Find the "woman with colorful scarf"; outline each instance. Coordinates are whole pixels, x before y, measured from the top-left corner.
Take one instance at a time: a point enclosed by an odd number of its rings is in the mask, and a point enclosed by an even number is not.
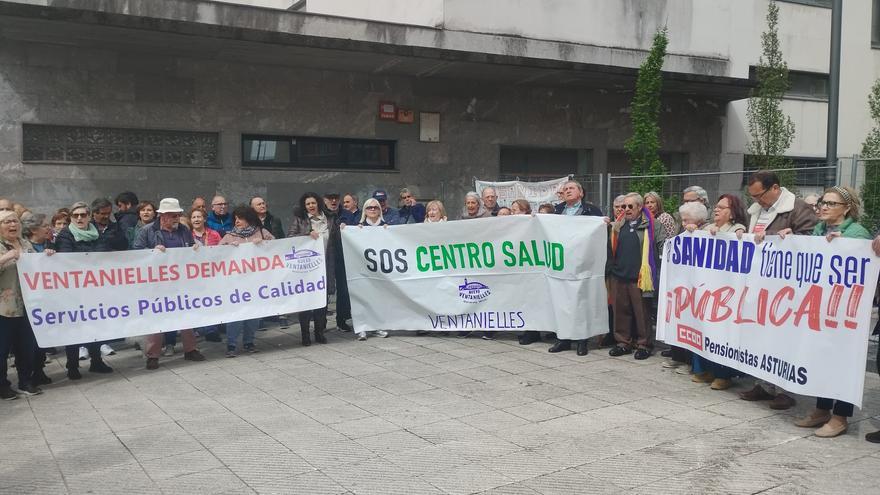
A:
[[[644,202],[642,196],[637,193],[628,193],[625,198],[622,217],[611,225],[607,274],[610,280],[611,292],[613,296],[614,334],[617,344],[608,353],[612,356],[619,356],[632,353],[635,346],[635,359],[642,360],[650,356],[653,345],[650,334],[648,313],[649,307],[645,299],[653,295],[659,282],[658,275],[659,257],[666,237],[660,224],[655,222],[651,212],[643,206]],[[633,319],[637,330],[637,338],[634,342],[630,332]]]
[[[256,212],[252,207],[241,206],[234,209],[232,213],[233,219],[233,229],[222,238],[219,244],[236,246],[247,243],[253,243],[257,244],[266,240],[273,240],[274,236],[267,230],[263,228]],[[254,337],[260,323],[260,318],[231,322],[226,325],[227,343],[226,358],[233,358],[237,355],[236,351],[239,334],[243,333],[243,347],[246,352],[251,353],[259,352],[254,343]]]

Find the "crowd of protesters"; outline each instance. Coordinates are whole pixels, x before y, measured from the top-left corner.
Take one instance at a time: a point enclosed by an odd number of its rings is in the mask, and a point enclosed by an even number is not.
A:
[[[446,222],[450,220],[445,204],[436,200],[423,204],[406,187],[399,192],[397,208],[391,206],[386,190],[376,190],[362,205],[354,193],[302,194],[293,210],[293,219],[286,230],[262,197],[254,197],[246,204],[231,208],[225,196],[196,197],[186,211],[175,198],[141,202],[133,191],[119,194],[114,203],[102,198],[60,209],[52,216],[35,213],[7,199],[0,199],[0,354],[14,356],[18,380],[17,393],[6,378],[7,359],[3,359],[0,399],[41,394],[40,386],[53,382],[42,370],[52,349],[40,349],[26,317],[15,265],[20,253],[99,252],[146,249],[159,250],[256,243],[284,237],[308,236],[325,244],[328,295],[336,295],[336,329],[345,332],[354,331],[342,251],[341,232],[347,226],[363,227]],[[596,342],[614,357],[632,354],[639,361],[653,355],[657,309],[656,284],[664,241],[685,232],[752,234],[759,244],[766,235],[812,235],[825,237],[830,243],[837,237],[872,239],[872,235],[859,224],[860,199],[853,189],[835,185],[821,194],[801,199],[783,186],[774,172],[758,171],[748,181],[749,208],[738,195],[723,194],[713,203],[702,186],[686,187],[676,212],[664,212],[664,201],[658,193],[629,193],[616,197],[608,216],[585,198],[583,186],[571,179],[558,190],[558,201],[536,207],[521,198],[501,207],[494,187],[465,194],[458,220],[515,215],[553,214],[603,217],[609,228],[606,276],[609,298],[609,328]],[[260,318],[180,331],[186,361],[205,361],[197,346],[197,334],[207,342],[222,342],[221,331],[226,333],[226,357],[258,352],[254,336],[264,323]],[[736,379],[748,380],[737,371],[675,346],[662,352],[664,366],[718,391],[730,388]],[[816,437],[834,437],[846,432],[853,404],[818,397],[814,411],[795,421],[796,426],[814,428]],[[110,342],[91,342],[65,347],[67,378],[80,380],[79,361],[89,359],[90,373],[113,373],[102,357],[115,353]],[[327,344],[328,307],[298,313],[302,345]],[[738,395],[745,401],[767,401],[771,409],[784,410],[794,406],[794,398],[770,384],[756,381],[750,389]],[[158,369],[160,355],[173,356],[178,332],[157,332],[145,338],[146,369]],[[581,357],[589,352],[588,341],[559,339],[547,328],[553,343],[548,349],[551,354],[574,349]],[[542,341],[541,331],[526,331],[517,338],[522,346]],[[880,444],[880,432],[868,434],[866,439]],[[880,257],[880,235],[871,244]],[[494,332],[481,332],[482,339],[494,340]],[[376,330],[372,335],[385,338],[389,332]],[[357,340],[367,340],[367,333],[360,332]],[[458,332],[458,337],[468,337],[472,332]]]

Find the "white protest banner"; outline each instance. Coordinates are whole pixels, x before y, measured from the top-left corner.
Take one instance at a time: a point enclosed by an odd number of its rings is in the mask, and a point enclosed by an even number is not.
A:
[[[582,339],[607,332],[607,295],[604,278],[608,230],[600,217],[538,215],[478,219],[452,222],[381,227],[346,227],[342,233],[346,269],[356,331],[389,330],[471,331],[476,330],[516,331],[532,330],[556,332],[560,339]]]
[[[663,257],[657,330],[658,339],[692,351],[716,363],[734,368],[798,394],[839,399],[861,406],[873,294],[878,280],[878,258],[873,254],[869,241],[838,238],[829,243],[823,236],[768,236],[762,244],[755,244],[750,234],[739,240],[732,234],[710,235],[703,232],[678,236],[666,242]]]
[[[19,278],[29,319],[40,347],[50,347],[199,327],[323,307],[326,303],[326,273],[323,243],[307,237],[298,237],[237,246],[167,249],[164,253],[155,250],[97,253],[24,254],[18,262]]]
[[[515,199],[526,199],[535,211],[540,204],[559,202],[557,192],[564,183],[569,180],[569,176],[547,181],[535,182],[513,181],[496,182],[475,180],[475,191],[481,195],[483,190],[489,186],[496,190],[498,204],[502,206],[509,206]]]

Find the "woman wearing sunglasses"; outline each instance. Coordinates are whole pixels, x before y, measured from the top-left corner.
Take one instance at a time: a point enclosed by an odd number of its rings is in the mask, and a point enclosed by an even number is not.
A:
[[[834,186],[825,190],[817,204],[819,221],[813,231],[813,236],[824,236],[830,242],[839,237],[862,239],[872,239],[870,232],[857,222],[860,211],[860,200],[857,193],[849,187]],[[843,401],[826,398],[817,398],[816,408],[807,416],[796,421],[795,426],[810,428],[820,427],[814,432],[815,436],[828,438],[837,436],[846,432],[848,427],[848,418],[853,415],[854,405]],[[785,235],[780,231],[780,236]]]

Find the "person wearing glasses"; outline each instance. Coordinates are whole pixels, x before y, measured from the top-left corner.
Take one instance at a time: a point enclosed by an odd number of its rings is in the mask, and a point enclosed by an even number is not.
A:
[[[653,345],[649,329],[648,311],[650,310],[645,298],[655,292],[659,283],[657,275],[665,235],[662,227],[643,206],[645,200],[637,193],[629,193],[625,197],[623,218],[611,224],[611,233],[609,240],[608,272],[613,303],[616,346],[609,350],[609,355],[615,357],[632,353],[636,347],[634,359],[643,360],[650,356]],[[635,340],[632,334],[632,325],[636,330]]]
[[[387,199],[388,199],[386,191],[382,190],[376,190],[373,194],[372,198],[377,200],[381,209],[381,214],[383,221],[389,225],[396,225],[402,223],[398,210],[391,208],[387,205]]]
[[[498,216],[501,206],[497,202],[497,193],[495,189],[491,187],[487,187],[481,191],[481,198],[484,209],[488,211],[492,216]]]
[[[389,224],[383,218],[382,208],[379,201],[375,198],[370,198],[364,202],[361,220],[358,224],[359,228],[380,226],[387,227]],[[377,330],[372,333],[377,337],[386,338],[389,332],[383,330]],[[364,341],[367,339],[367,333],[362,331],[358,333],[358,341]]]
[[[817,204],[819,220],[812,232],[813,236],[823,236],[830,242],[837,238],[873,239],[871,235],[858,221],[860,212],[860,200],[856,191],[848,187],[835,186],[825,190]],[[808,428],[820,427],[813,433],[818,437],[829,438],[839,436],[848,430],[848,418],[853,415],[854,405],[843,401],[826,398],[817,398],[816,407],[809,415],[794,422],[796,426]],[[780,236],[784,236],[786,232],[780,232]]]
[[[234,228],[232,215],[228,211],[228,203],[224,196],[217,195],[212,199],[211,206],[211,210],[208,215],[207,220],[208,227],[217,232],[222,237]]]
[[[92,212],[89,206],[83,202],[77,202],[71,206],[70,211],[71,223],[58,234],[55,241],[56,252],[108,252],[116,249],[110,243],[110,236],[101,236],[95,223],[91,223]],[[112,373],[112,368],[105,364],[102,359],[101,347],[104,342],[93,342],[80,345],[69,345],[65,347],[67,375],[70,380],[82,379],[79,369],[80,346],[84,347],[90,360],[89,372],[98,373]]]
[[[754,202],[747,211],[750,216],[748,233],[755,234],[755,243],[763,242],[764,236],[790,233],[801,235],[811,235],[818,221],[815,212],[811,206],[780,185],[779,177],[774,172],[761,170],[755,173],[749,178],[747,192]],[[776,410],[786,410],[795,405],[795,400],[771,384],[758,381],[753,388],[748,391],[740,393],[740,398],[747,401],[770,400],[769,408]]]
[[[400,206],[398,214],[399,214],[401,224],[424,223],[426,212],[425,206],[420,203],[418,203],[414,196],[408,188],[403,188],[400,192]]]
[[[709,199],[708,194],[704,188],[700,186],[692,185],[683,190],[682,197],[682,203],[699,202],[708,208],[709,208]]]

